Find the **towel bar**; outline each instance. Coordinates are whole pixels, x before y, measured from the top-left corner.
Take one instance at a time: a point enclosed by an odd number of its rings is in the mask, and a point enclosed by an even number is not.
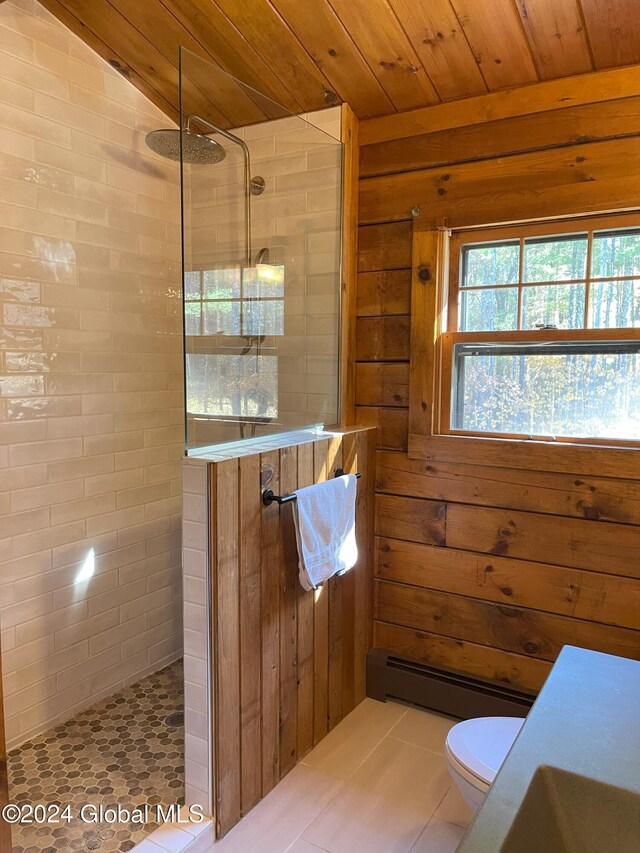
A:
[[[295,493],[282,496],[275,495],[272,489],[264,489],[262,496],[263,505],[268,506],[275,502],[281,505],[297,500]],[[344,472],[342,468],[337,468],[335,471],[335,477],[339,477],[344,475]],[[361,473],[356,473],[355,475],[358,479],[361,477]]]

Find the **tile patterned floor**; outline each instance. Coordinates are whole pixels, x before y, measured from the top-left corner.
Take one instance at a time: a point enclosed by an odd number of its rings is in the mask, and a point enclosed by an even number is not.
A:
[[[70,806],[74,815],[86,803],[106,806],[121,805],[128,808],[161,803],[165,806],[182,801],[184,781],[184,725],[167,725],[166,717],[183,710],[183,663],[179,661],[131,686],[12,752],[8,758],[11,803],[57,803]],[[79,853],[84,850],[105,853],[123,853],[130,850],[158,826],[153,819],[145,824],[82,823],[77,817],[69,824],[34,826],[17,825],[13,827],[13,853]]]
[[[456,721],[394,703],[381,703],[367,699],[343,721],[259,804],[222,840],[214,844],[209,833],[202,837],[203,845],[191,839],[184,827],[161,827],[133,853],[179,853],[190,841],[189,853],[266,853],[437,853],[454,853],[472,816],[449,777],[443,750],[446,733]]]

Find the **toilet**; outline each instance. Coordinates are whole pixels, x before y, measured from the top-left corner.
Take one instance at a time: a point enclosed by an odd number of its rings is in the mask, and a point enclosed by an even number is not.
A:
[[[465,801],[474,814],[478,811],[496,775],[524,722],[523,718],[509,717],[484,717],[466,720],[455,725],[449,732],[446,739],[445,750],[449,771]]]

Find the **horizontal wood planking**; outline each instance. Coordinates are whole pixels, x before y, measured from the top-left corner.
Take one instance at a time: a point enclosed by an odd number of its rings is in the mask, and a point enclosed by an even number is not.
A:
[[[409,369],[407,363],[357,363],[356,368],[356,406],[397,406],[406,408],[408,404],[409,378]]]
[[[388,649],[399,656],[423,662],[429,665],[459,671],[468,675],[504,683],[520,689],[536,692],[541,688],[551,668],[549,662],[474,643],[375,620],[374,625],[374,647]]]
[[[409,314],[410,308],[411,274],[410,268],[405,270],[387,270],[359,273],[357,283],[357,301],[356,308],[358,317],[385,315]]]
[[[411,248],[413,227],[412,221],[397,222],[385,223],[368,227],[360,227],[358,233],[358,266],[358,272],[402,269],[411,268],[412,252]]]
[[[383,579],[491,601],[510,606],[514,605],[602,623],[640,630],[640,586],[634,579],[534,562],[427,545],[385,537],[377,537],[376,576]]]
[[[222,836],[261,798],[364,696],[366,656],[371,644],[373,553],[374,430],[354,429],[330,439],[211,464],[212,500],[211,550],[214,569],[212,580],[216,638],[214,653],[216,716],[214,762],[216,783],[218,835]],[[360,554],[357,566],[347,576],[333,580],[318,597],[300,587],[291,505],[262,505],[261,486],[287,493],[331,476],[337,466],[363,475],[358,484],[357,531]]]
[[[628,629],[595,623],[529,609],[504,605],[425,588],[379,580],[375,584],[375,606],[374,615],[377,620],[498,648],[516,653],[553,661],[569,638],[573,644],[592,648],[602,652],[630,657],[640,657],[640,650],[636,632]]]
[[[421,206],[420,229],[436,228],[446,218],[450,228],[583,213],[636,207],[640,186],[640,136],[521,154],[506,158],[459,164],[448,167],[421,170],[363,179],[361,183],[360,223],[373,223],[407,219],[415,205]],[[622,176],[620,162],[627,164]]]
[[[378,490],[386,493],[463,503],[505,508],[627,524],[640,524],[640,482],[596,476],[578,477],[569,473],[500,467],[481,464],[429,461],[413,459],[402,453],[380,452],[377,458],[376,474]]]
[[[400,421],[386,422],[392,412],[405,412],[403,394],[393,398],[396,363],[361,364],[362,422],[380,424],[377,459],[377,575],[381,583],[407,589],[401,612],[379,596],[374,644],[406,657],[535,690],[539,688],[559,645],[575,642],[637,657],[640,650],[640,587],[635,556],[640,518],[640,463],[634,451],[550,443],[506,442],[421,435],[419,429],[410,429],[407,455]],[[365,269],[368,262],[383,272],[401,262],[404,275],[412,205],[423,204],[417,228],[433,228],[451,199],[449,225],[480,225],[495,221],[622,207],[640,174],[640,169],[628,168],[629,156],[638,163],[637,115],[640,91],[640,68],[631,74],[608,77],[616,103],[600,105],[605,92],[576,87],[574,100],[564,82],[546,93],[565,96],[544,116],[539,105],[517,103],[510,93],[474,99],[477,108],[490,108],[491,114],[456,112],[447,105],[424,111],[431,121],[420,128],[424,138],[406,138],[403,121],[396,118],[397,138],[362,150],[362,169],[389,177],[362,179],[361,240],[364,250],[362,313],[364,317],[408,312],[393,307],[397,285]],[[437,594],[445,613],[437,621],[429,618],[437,610],[418,606],[425,600],[420,588]],[[549,661],[534,659],[522,647],[522,637],[544,649]],[[372,186],[380,189],[380,207],[372,218],[367,194]],[[597,143],[574,138],[591,133],[596,139],[621,138]],[[542,90],[531,86],[521,91],[542,98]],[[495,636],[488,635],[486,621],[493,619]],[[367,121],[361,128],[361,142],[367,139]],[[468,615],[482,613],[476,624]],[[529,118],[513,118],[529,110]]]
[[[378,534],[382,536],[395,536],[399,538],[424,544],[444,546],[445,542],[446,520],[447,508],[444,503],[378,494],[376,503],[377,529]]]
[[[357,338],[356,355],[357,361],[409,361],[409,315],[397,315],[394,316],[358,318],[357,325]]]
[[[357,302],[357,357],[361,363],[356,364],[356,424],[363,426],[377,426],[377,446],[405,451],[408,445],[408,366],[388,359],[408,360],[409,331],[407,314],[410,308],[410,301],[412,222],[359,228],[359,240]]]
[[[636,578],[640,578],[640,530],[637,526],[564,518],[555,516],[457,504],[448,504],[446,540],[450,547],[574,567]]]
[[[584,104],[596,104],[640,95],[640,66],[633,65],[629,67],[584,74],[478,96],[460,101],[437,105],[407,112],[400,116],[386,116],[362,122],[360,140],[363,146],[394,139],[418,136],[424,133],[456,128],[518,116],[560,110]]]
[[[557,111],[517,117],[459,128],[443,130],[361,147],[360,171],[361,177],[366,177],[448,165],[457,163],[502,157],[539,149],[565,147],[573,145],[637,135],[640,124],[640,98],[636,97],[603,103],[585,105]]]
[[[377,446],[381,448],[406,451],[408,439],[408,409],[362,406],[356,406],[356,425],[361,426],[373,426],[377,428]]]
[[[640,481],[640,462],[638,451],[634,448],[593,446],[554,442],[535,442],[454,436],[431,436],[409,433],[409,457],[432,462],[457,462],[474,465],[479,463],[502,468],[507,463],[510,467],[552,472],[561,472],[574,474],[588,477],[595,468],[600,476]]]

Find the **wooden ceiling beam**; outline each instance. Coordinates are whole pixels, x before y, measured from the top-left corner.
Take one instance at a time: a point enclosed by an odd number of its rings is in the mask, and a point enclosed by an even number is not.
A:
[[[428,133],[508,118],[561,109],[579,105],[640,96],[640,64],[624,68],[602,71],[534,84],[509,90],[481,95],[473,98],[436,105],[396,115],[370,119],[360,124],[360,142],[362,146]]]
[[[420,209],[416,227],[427,230],[437,228],[445,219],[451,228],[564,216],[599,211],[637,208],[640,195],[640,135],[588,144],[517,154],[501,159],[486,160],[369,178],[361,182],[359,205],[360,224],[372,224],[406,220],[417,205]],[[624,177],[620,177],[620,163],[626,163]]]
[[[602,103],[587,104],[556,111],[516,117],[389,141],[361,148],[360,171],[361,178],[507,156],[529,151],[561,147],[623,137],[637,134],[640,127],[640,96]]]

